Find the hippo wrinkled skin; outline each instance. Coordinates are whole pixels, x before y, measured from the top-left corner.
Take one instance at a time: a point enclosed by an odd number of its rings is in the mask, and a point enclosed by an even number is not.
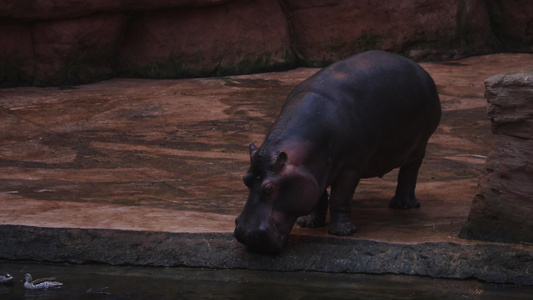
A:
[[[389,204],[391,208],[404,209],[421,207],[414,194],[418,172],[425,154],[427,142],[439,124],[441,113],[440,103],[434,82],[425,70],[409,59],[382,51],[368,51],[330,65],[296,86],[288,96],[277,119],[269,130],[261,146],[257,148],[252,142],[249,147],[251,164],[242,180],[249,189],[249,195],[242,213],[236,220],[235,238],[254,252],[277,253],[282,250],[295,223],[305,227],[325,227],[328,207],[330,212],[329,234],[344,236],[353,234],[356,228],[350,217],[350,204],[356,187],[360,179],[381,176],[396,168],[400,167],[395,194]]]

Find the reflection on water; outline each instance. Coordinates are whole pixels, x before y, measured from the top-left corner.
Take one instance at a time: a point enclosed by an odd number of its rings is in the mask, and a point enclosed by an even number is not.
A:
[[[336,274],[301,272],[286,273],[237,270],[220,270],[173,268],[157,268],[122,266],[53,264],[13,262],[0,261],[0,272],[8,272],[16,278],[13,286],[0,285],[0,299],[252,299],[257,300],[268,299],[425,299],[528,299],[533,293],[533,287],[521,287],[489,284],[476,281],[440,280],[409,276]],[[22,281],[24,273],[31,273],[35,279],[54,276],[65,285],[61,288],[37,291],[24,289]]]

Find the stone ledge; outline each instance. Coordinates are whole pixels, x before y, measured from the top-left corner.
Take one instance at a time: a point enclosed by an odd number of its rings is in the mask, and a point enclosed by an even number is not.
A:
[[[1,225],[0,230],[0,258],[12,260],[29,260],[59,262],[84,263],[95,262],[116,265],[171,266],[240,269],[279,271],[308,271],[354,273],[415,275],[459,279],[472,278],[495,283],[509,283],[521,285],[533,285],[533,276],[529,268],[533,263],[533,252],[529,245],[510,245],[494,243],[470,243],[432,242],[409,244],[379,242],[367,240],[327,237],[305,236],[298,235],[292,236],[286,249],[282,254],[274,256],[254,254],[248,252],[236,242],[231,233],[179,233],[97,229],[51,228],[11,225]]]

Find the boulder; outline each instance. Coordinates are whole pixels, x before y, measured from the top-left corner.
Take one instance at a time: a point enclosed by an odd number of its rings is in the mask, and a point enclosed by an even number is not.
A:
[[[9,22],[4,23],[0,23],[0,87],[18,85],[22,84],[27,85],[32,83],[34,75],[34,69],[35,61],[33,52],[32,33],[32,27],[29,23]]]
[[[258,1],[238,1],[218,6],[185,8],[167,11],[145,12],[134,18],[127,28],[124,40],[118,50],[118,72],[127,76],[135,76],[155,78],[172,78],[238,74],[292,67],[295,61],[291,48],[287,23],[277,1],[260,0]]]
[[[495,136],[495,141],[492,151],[488,157],[484,169],[484,174],[479,183],[478,192],[473,201],[469,217],[460,234],[464,238],[503,242],[533,243],[533,169],[533,70],[494,76],[485,81],[485,96],[489,106],[488,113]]]
[[[470,0],[464,1],[414,0],[373,2],[369,1],[295,0],[287,0],[290,18],[294,34],[294,46],[301,58],[309,65],[314,66],[338,60],[356,53],[372,49],[378,49],[403,53],[415,59],[435,59],[439,60],[459,57],[474,53],[486,53],[496,45],[490,29],[490,22],[484,2],[480,0]]]
[[[533,2],[530,0],[516,0],[512,1],[490,0],[485,0],[491,20],[493,30],[499,41],[501,50],[509,52],[533,52]]]
[[[45,20],[75,18],[86,16],[96,13],[102,12],[121,11],[166,9],[180,7],[205,6],[224,3],[232,0],[128,0],[93,0],[89,1],[85,0],[31,0],[27,1],[15,0],[2,0],[0,3],[0,18],[3,17],[26,20]]]
[[[113,61],[119,36],[122,31],[126,21],[125,17],[121,14],[100,14],[74,19],[69,19],[36,23],[33,27],[33,45],[36,64],[34,84],[39,85],[60,85],[65,83],[76,84],[112,77],[113,71]]]

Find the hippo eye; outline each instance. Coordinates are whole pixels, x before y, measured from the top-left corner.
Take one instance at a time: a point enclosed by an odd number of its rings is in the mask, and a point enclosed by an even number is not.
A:
[[[274,192],[274,187],[270,184],[265,185],[262,189],[262,191],[264,195],[268,195],[272,194],[273,190]]]

